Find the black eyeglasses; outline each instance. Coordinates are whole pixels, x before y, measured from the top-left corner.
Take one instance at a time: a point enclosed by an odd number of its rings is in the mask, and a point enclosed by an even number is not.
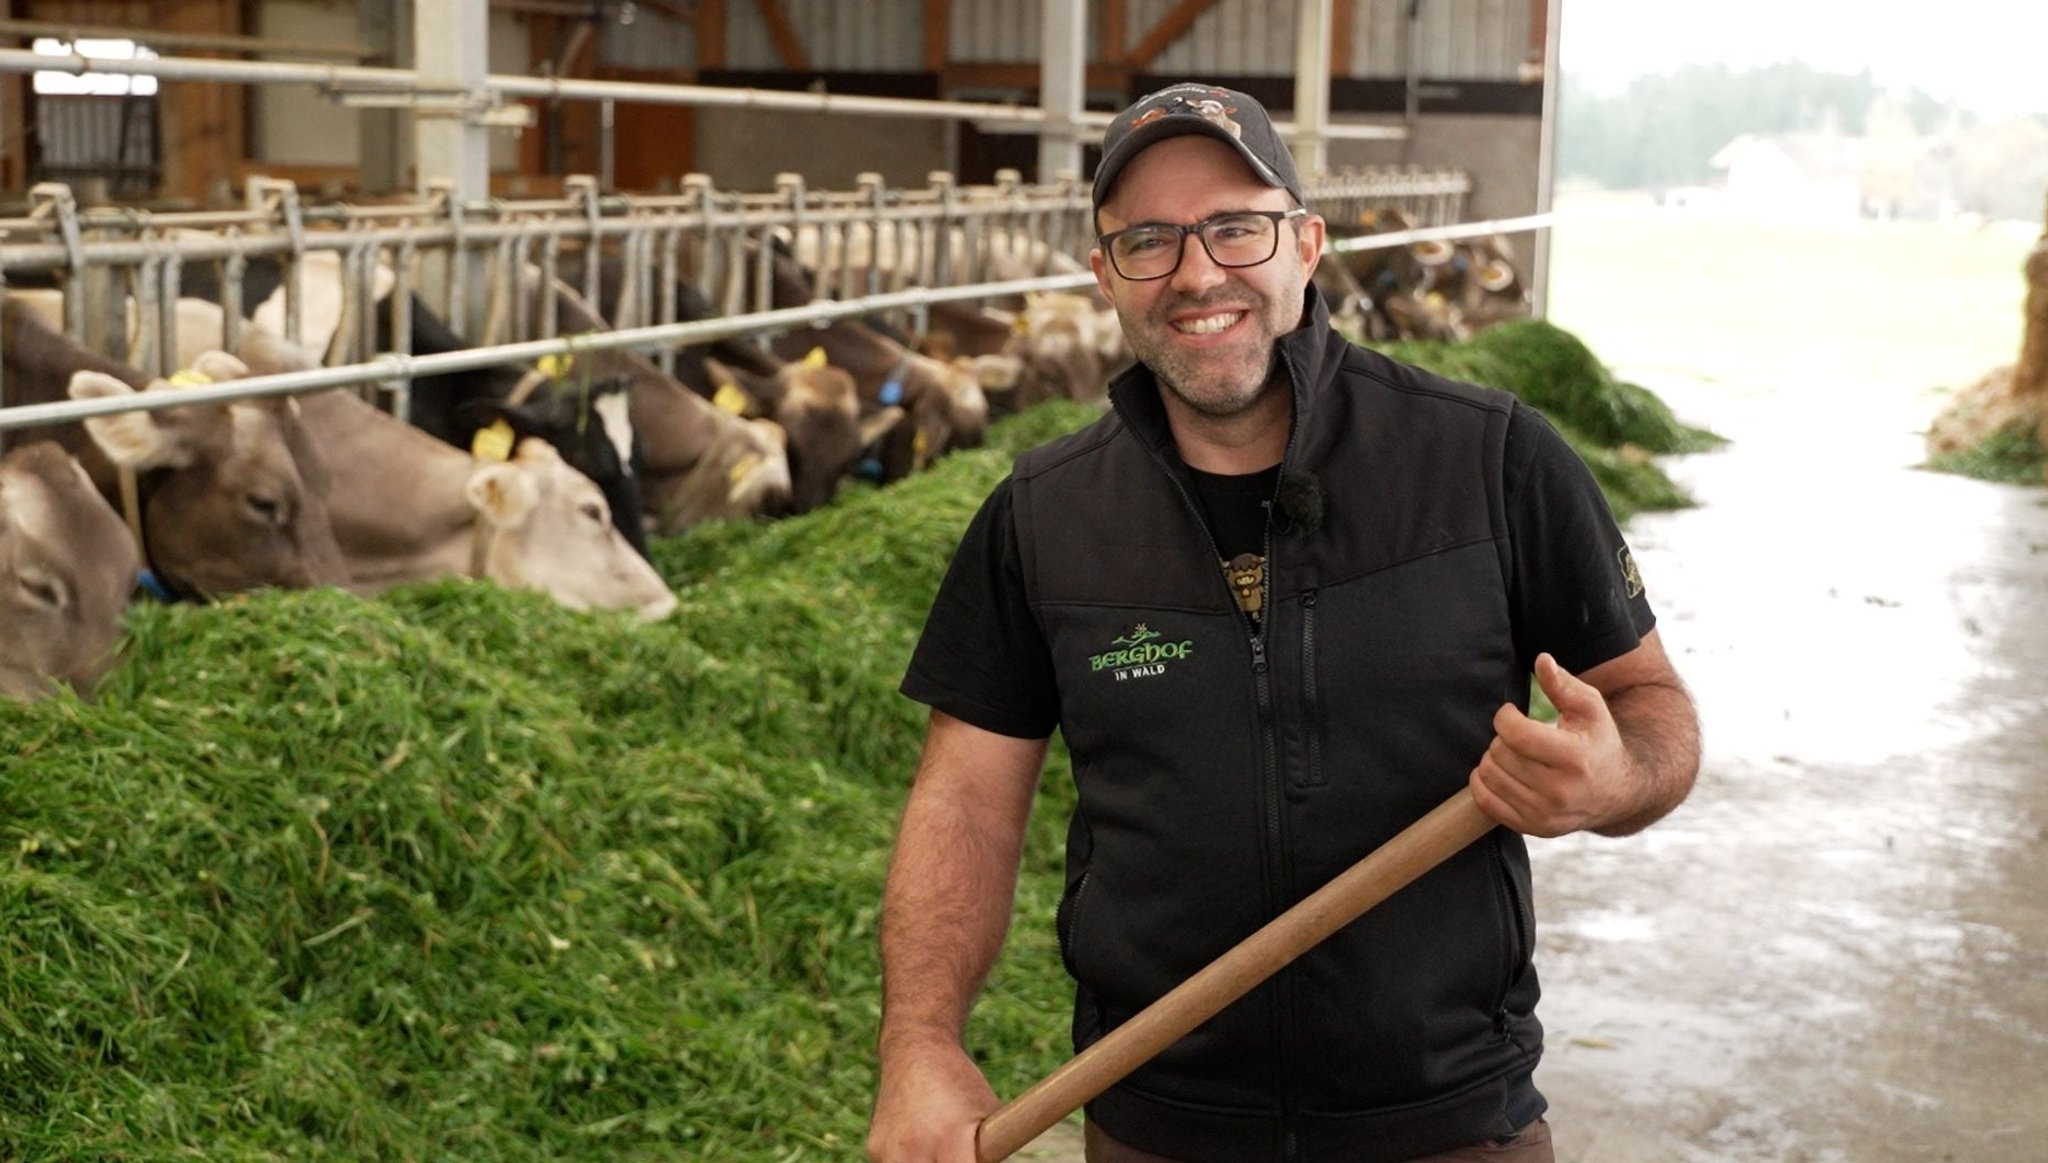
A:
[[[1118,274],[1127,281],[1147,281],[1166,277],[1176,272],[1185,252],[1184,239],[1191,234],[1198,237],[1211,260],[1219,266],[1235,268],[1255,266],[1270,260],[1277,252],[1280,221],[1306,216],[1307,210],[1299,207],[1284,211],[1229,211],[1189,225],[1150,224],[1131,227],[1099,236],[1098,243]]]

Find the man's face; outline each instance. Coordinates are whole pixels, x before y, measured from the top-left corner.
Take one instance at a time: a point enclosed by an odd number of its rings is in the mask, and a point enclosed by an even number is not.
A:
[[[1183,238],[1181,263],[1171,276],[1141,282],[1122,279],[1098,247],[1089,256],[1100,287],[1115,308],[1136,355],[1153,370],[1166,390],[1193,410],[1218,419],[1238,415],[1259,400],[1273,364],[1275,339],[1300,325],[1304,289],[1321,252],[1324,223],[1313,215],[1280,223],[1276,254],[1258,266],[1229,268],[1216,265],[1195,236]],[[1230,147],[1202,135],[1183,135],[1154,144],[1126,165],[1097,217],[1102,234],[1147,222],[1189,225],[1224,211],[1291,209],[1294,203],[1285,191],[1262,184]]]

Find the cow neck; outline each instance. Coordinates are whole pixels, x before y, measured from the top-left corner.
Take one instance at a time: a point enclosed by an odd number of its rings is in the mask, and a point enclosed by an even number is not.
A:
[[[147,544],[138,475],[131,465],[117,465],[117,477],[124,518],[136,548],[140,566],[137,585],[152,597],[164,602],[177,602],[185,596],[153,568]]]
[[[469,577],[481,581],[489,581],[487,572],[492,536],[495,528],[490,520],[482,513],[475,513],[469,567]]]
[[[877,400],[884,407],[900,405],[904,403],[905,390],[904,382],[915,353],[907,349],[902,358],[885,376],[877,394]]]

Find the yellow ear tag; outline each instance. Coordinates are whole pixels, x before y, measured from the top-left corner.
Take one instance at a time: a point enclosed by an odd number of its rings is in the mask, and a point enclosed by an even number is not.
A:
[[[748,400],[744,392],[730,383],[720,384],[711,400],[717,408],[735,416],[743,415],[747,408]]]
[[[814,370],[827,366],[827,358],[822,346],[814,346],[801,361],[802,366],[807,369]]]
[[[920,428],[913,437],[913,453],[915,461],[921,466],[924,462],[929,446],[928,434]]]
[[[560,353],[544,356],[538,360],[536,366],[545,375],[552,379],[561,379],[567,375],[573,366],[573,356],[567,353]]]
[[[470,451],[473,457],[480,460],[504,462],[510,460],[515,434],[507,422],[501,419],[487,427],[480,429],[474,434]]]
[[[734,465],[728,476],[729,489],[737,488],[744,478],[757,468],[762,461],[762,457],[755,453],[749,453]]]
[[[1030,323],[1027,314],[1020,311],[1014,318],[1012,324],[1012,329],[1015,334],[1022,335],[1028,335],[1030,331]]]
[[[167,381],[171,386],[182,387],[192,387],[209,385],[213,382],[212,378],[200,372],[190,369],[182,369],[173,373]]]

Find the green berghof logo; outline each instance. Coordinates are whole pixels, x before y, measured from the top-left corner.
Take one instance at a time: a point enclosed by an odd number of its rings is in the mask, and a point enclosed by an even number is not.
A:
[[[1161,633],[1140,622],[1127,635],[1111,640],[1116,648],[1090,657],[1090,671],[1114,670],[1119,681],[1163,673],[1167,662],[1188,659],[1193,653],[1193,641],[1163,642]]]

